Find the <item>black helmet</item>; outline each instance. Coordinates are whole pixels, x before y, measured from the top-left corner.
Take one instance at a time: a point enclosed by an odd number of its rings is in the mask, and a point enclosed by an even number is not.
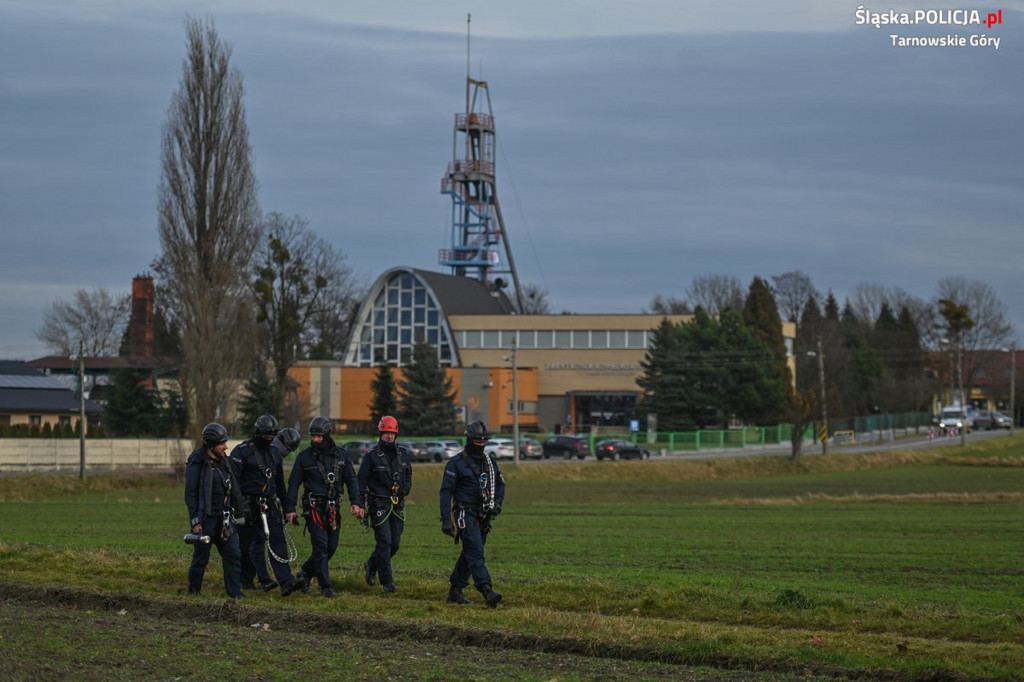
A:
[[[273,416],[269,414],[264,414],[257,419],[254,425],[254,435],[263,436],[276,436],[279,430],[279,425],[277,419]]]
[[[298,431],[292,428],[284,428],[279,431],[276,440],[282,444],[289,453],[290,453],[297,449],[301,441],[300,435]]]
[[[209,448],[228,441],[228,432],[225,427],[218,423],[209,423],[202,429],[202,440],[204,445]]]
[[[477,420],[467,425],[465,432],[467,443],[486,443],[491,437],[491,436],[484,422]]]
[[[308,432],[310,436],[318,435],[323,436],[329,436],[332,430],[332,424],[330,419],[322,416],[316,416],[311,421],[309,425]]]

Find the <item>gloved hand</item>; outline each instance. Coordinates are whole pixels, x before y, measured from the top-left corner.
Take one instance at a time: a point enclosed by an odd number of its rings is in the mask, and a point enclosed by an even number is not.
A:
[[[442,523],[442,527],[441,529],[444,534],[454,538],[455,532],[454,527],[451,523]]]
[[[499,504],[495,504],[492,510],[492,517],[496,517],[500,514],[502,510],[502,506]]]

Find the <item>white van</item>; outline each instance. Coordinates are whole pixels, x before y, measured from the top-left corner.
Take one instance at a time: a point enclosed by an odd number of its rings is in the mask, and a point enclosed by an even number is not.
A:
[[[947,431],[953,428],[959,429],[963,429],[968,433],[974,429],[974,408],[970,406],[963,408],[957,406],[943,408],[938,418],[938,424],[940,429]]]

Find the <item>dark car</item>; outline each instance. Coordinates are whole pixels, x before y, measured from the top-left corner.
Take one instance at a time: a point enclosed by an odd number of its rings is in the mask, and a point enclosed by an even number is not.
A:
[[[621,439],[609,439],[598,442],[595,446],[595,454],[598,460],[609,459],[613,460],[626,459],[648,459],[650,455],[649,451],[632,442]]]
[[[542,454],[545,459],[555,456],[559,456],[569,459],[575,457],[579,459],[583,459],[590,454],[590,447],[588,439],[576,436],[568,435],[558,435],[550,438],[545,441],[542,446]]]
[[[354,466],[358,466],[366,453],[371,449],[377,445],[376,441],[364,440],[357,440],[344,443],[341,448],[345,450]]]

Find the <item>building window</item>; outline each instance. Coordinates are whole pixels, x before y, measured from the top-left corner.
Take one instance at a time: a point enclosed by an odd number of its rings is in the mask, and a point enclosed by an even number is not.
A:
[[[29,415],[28,420],[29,426],[34,426],[41,427],[42,423],[42,419],[41,415]]]
[[[555,333],[555,348],[562,349],[568,349],[572,348],[572,332],[569,330],[557,330]]]
[[[626,348],[632,348],[643,349],[647,347],[647,330],[639,329],[634,329],[627,333],[628,340],[626,343]]]
[[[411,360],[413,347],[419,341],[424,340],[434,345],[447,343],[444,317],[437,302],[426,287],[418,278],[407,272],[397,272],[383,286],[370,307],[358,322],[358,340],[350,349],[349,362],[357,366],[372,366],[387,362],[401,366],[407,365]],[[438,354],[440,365],[451,366],[456,359],[454,348],[439,348]],[[467,334],[465,347],[473,347],[471,334]]]
[[[549,349],[554,347],[554,332],[551,330],[537,330],[536,335],[536,348],[543,349]]]

